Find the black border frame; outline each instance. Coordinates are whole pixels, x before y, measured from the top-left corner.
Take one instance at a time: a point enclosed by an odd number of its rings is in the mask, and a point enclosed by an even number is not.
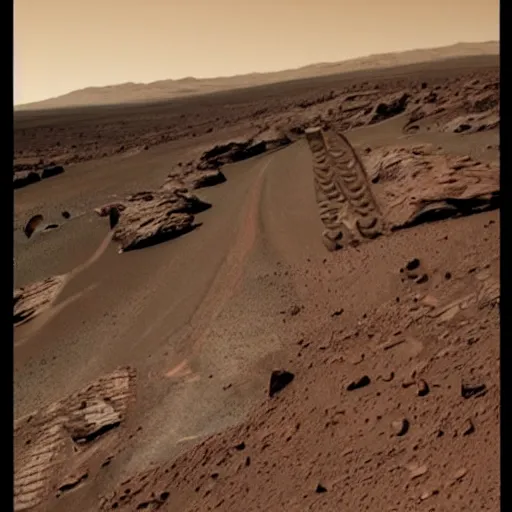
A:
[[[10,271],[11,288],[5,287],[6,303],[13,304],[12,294],[14,286],[14,248],[12,227],[14,223],[14,192],[12,186],[12,171],[2,173],[2,180],[6,180],[1,189],[7,191],[6,197],[1,203],[1,209],[8,209],[2,216],[11,220],[9,227],[11,239],[7,256],[10,261],[8,267]],[[9,319],[13,312],[5,316],[10,324],[6,324],[10,334],[6,334],[4,341],[7,353],[5,359],[10,366],[10,372],[6,369],[2,373],[2,378],[6,381],[4,385],[9,403],[4,412],[9,417],[5,419],[14,429],[14,385],[13,381],[14,371],[14,348],[13,344],[14,336],[13,325]],[[6,42],[5,47],[9,49],[8,62],[14,75],[14,4],[9,2],[1,5],[6,8],[4,19],[11,20],[11,31],[5,32],[10,39],[10,45]],[[10,122],[12,128],[14,124],[14,112],[13,108],[14,98],[14,84],[12,79],[7,85],[10,95],[4,92],[6,111],[3,115],[5,120]],[[14,486],[14,435],[8,439],[12,455],[10,468],[6,468],[6,472],[11,471],[11,477],[4,479],[4,482],[10,482],[10,489],[6,489],[4,496],[13,496]],[[10,145],[11,151],[10,161],[5,163],[5,169],[12,169],[14,156],[14,130],[10,129],[8,133],[8,138],[6,142]],[[8,510],[14,509],[14,501],[11,497],[10,504],[4,507]],[[7,155],[7,150],[1,153]],[[6,456],[3,461],[9,461]],[[12,101],[12,104],[7,103]]]
[[[509,263],[512,259],[512,251],[508,243],[502,243],[507,240],[506,231],[510,224],[506,220],[512,211],[510,207],[509,194],[510,189],[506,184],[510,179],[508,160],[510,152],[501,150],[501,140],[507,140],[505,135],[510,117],[507,113],[510,103],[510,99],[506,91],[511,89],[506,85],[512,83],[507,77],[507,73],[501,73],[506,60],[506,49],[508,24],[512,11],[509,3],[503,0],[500,4],[500,196],[504,199],[500,206],[500,280],[501,292],[500,303],[500,445],[501,449],[500,472],[500,484],[501,510],[512,510],[512,499],[507,491],[506,478],[507,462],[512,460],[512,444],[508,442],[508,435],[512,429],[512,420],[507,420],[501,404],[506,404],[505,397],[512,395],[512,382],[508,380],[506,372],[507,353],[512,352],[512,347],[508,340],[508,328],[509,318],[506,310],[510,299],[508,293],[511,273]],[[501,314],[501,308],[504,308],[505,314]],[[506,15],[508,9],[509,16]]]

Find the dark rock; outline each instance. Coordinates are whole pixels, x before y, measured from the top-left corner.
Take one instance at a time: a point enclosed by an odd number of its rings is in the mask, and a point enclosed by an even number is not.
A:
[[[416,283],[419,284],[423,284],[427,282],[428,282],[429,278],[427,274],[422,274],[417,280],[416,278]]]
[[[402,419],[397,421],[392,422],[392,426],[394,431],[395,431],[396,436],[400,436],[399,437],[403,436],[408,432],[410,425],[409,421],[405,418]]]
[[[33,234],[37,228],[42,222],[44,218],[41,214],[36,214],[29,220],[25,226],[24,231],[25,237],[30,238]]]
[[[365,387],[369,385],[371,381],[369,377],[366,375],[355,381],[351,382],[347,387],[347,391],[351,391],[359,389]]]
[[[338,310],[334,311],[331,315],[333,317],[340,316],[344,311],[343,307]]]
[[[67,218],[68,220],[71,216],[70,212],[66,211],[63,211],[61,214],[63,218],[67,220]]]
[[[473,423],[469,418],[465,423],[463,430],[463,436],[471,435],[471,434],[475,432],[475,428]]]
[[[235,444],[235,449],[239,451],[240,451],[244,450],[246,446],[244,442],[242,442],[240,443],[236,445]]]
[[[472,128],[471,124],[467,123],[462,123],[455,127],[453,131],[456,133],[462,133],[472,129]]]
[[[411,271],[418,269],[420,265],[420,261],[418,258],[414,258],[406,264],[406,270],[410,272]]]
[[[43,170],[41,174],[41,179],[45,179],[59,175],[63,173],[64,173],[64,168],[61,166],[51,166],[53,167],[48,167]]]
[[[323,493],[327,492],[327,490],[323,485],[319,483],[316,488],[315,491],[317,493]]]
[[[291,316],[295,316],[299,314],[301,310],[301,309],[298,305],[294,305],[290,310],[290,314]]]
[[[35,171],[29,171],[27,172],[18,172],[14,173],[13,178],[13,188],[16,189],[22,188],[31,184],[39,182],[42,179],[39,173]]]
[[[271,375],[270,381],[269,392],[269,396],[272,397],[283,389],[287,386],[292,382],[294,378],[294,374],[285,370],[274,370]]]
[[[370,124],[374,124],[390,118],[395,116],[405,111],[410,95],[406,93],[402,93],[401,95],[395,95],[378,104],[373,113],[373,115],[369,123]]]
[[[487,391],[486,385],[483,383],[479,384],[466,382],[461,383],[461,396],[466,399],[473,397],[479,397],[484,395]]]
[[[430,390],[428,384],[425,380],[421,379],[420,379],[417,384],[417,392],[418,396],[423,397],[427,395],[428,394]]]
[[[248,159],[266,152],[267,151],[288,145],[292,142],[288,137],[284,136],[276,139],[254,141],[253,139],[243,142],[232,142],[222,145],[218,145],[211,149],[203,153],[197,166],[198,170],[218,169],[224,165]]]

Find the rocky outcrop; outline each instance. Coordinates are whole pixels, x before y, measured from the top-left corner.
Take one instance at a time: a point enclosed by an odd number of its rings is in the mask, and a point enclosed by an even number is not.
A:
[[[225,182],[226,179],[223,173],[219,170],[210,170],[202,171],[192,170],[185,174],[182,172],[174,172],[169,175],[162,188],[165,190],[184,191],[214,186]]]
[[[369,124],[374,124],[385,120],[400,114],[404,112],[407,106],[410,96],[408,93],[401,93],[401,94],[390,96],[382,101],[374,108]]]
[[[22,171],[14,173],[13,178],[13,188],[16,189],[22,188],[31,184],[41,181],[41,176],[39,172],[33,171]]]
[[[499,207],[500,187],[498,165],[477,162],[468,156],[462,157],[439,154],[435,154],[429,146],[408,147],[399,147],[374,150],[365,160],[368,176],[376,184],[374,189],[384,213],[387,222],[393,230],[404,228],[430,221],[451,217],[467,215]]]
[[[13,304],[13,325],[20,325],[31,320],[50,306],[61,289],[64,283],[65,276],[55,276],[18,289],[14,291]]]
[[[192,230],[197,226],[194,222],[194,215],[209,208],[209,204],[204,202],[188,192],[167,190],[162,189],[157,191],[140,192],[129,197],[123,204],[124,208],[119,218],[119,222],[115,229],[113,239],[119,243],[121,252],[133,249],[145,247],[169,240],[188,232]]]
[[[257,156],[271,150],[286,146],[292,142],[287,136],[282,136],[277,138],[267,139],[260,135],[257,139],[253,139],[243,142],[232,142],[222,145],[218,145],[203,153],[198,162],[197,168],[201,170],[212,169],[218,169],[224,165],[245,160],[252,157]]]
[[[17,171],[13,173],[13,188],[18,189],[51,177],[64,173],[64,168],[61,166],[51,166],[53,167],[48,167],[41,170]]]

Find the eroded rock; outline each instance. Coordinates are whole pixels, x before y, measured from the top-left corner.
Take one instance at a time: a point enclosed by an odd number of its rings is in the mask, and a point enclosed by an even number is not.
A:
[[[374,110],[369,124],[374,124],[385,120],[395,116],[404,112],[407,106],[410,96],[408,93],[402,93],[400,94],[391,96],[386,98],[377,105]]]
[[[13,321],[14,325],[20,325],[31,320],[50,306],[64,284],[65,276],[55,276],[18,289],[14,291]]]
[[[140,192],[129,197],[124,204],[125,208],[122,212],[115,230],[113,239],[119,242],[121,251],[145,247],[166,241],[193,230],[196,226],[194,222],[194,215],[210,207],[211,206],[190,193],[170,191],[161,189],[157,191]]]
[[[376,150],[365,160],[368,176],[379,176],[379,185],[374,190],[384,213],[387,222],[393,230],[414,226],[421,223],[490,210],[499,207],[500,191],[499,165],[476,162],[473,158],[434,154],[429,146],[423,147],[399,147]]]
[[[294,374],[288,371],[284,370],[274,370],[271,375],[270,381],[269,392],[269,396],[272,397],[283,389],[287,386],[292,382],[294,378]]]
[[[41,177],[39,173],[35,171],[22,171],[14,173],[13,178],[13,188],[16,189],[22,188],[29,185],[40,181]]]

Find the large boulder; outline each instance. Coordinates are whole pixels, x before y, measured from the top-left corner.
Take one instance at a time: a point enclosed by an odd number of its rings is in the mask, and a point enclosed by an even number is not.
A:
[[[188,192],[161,189],[156,191],[140,192],[129,197],[122,205],[126,208],[120,213],[119,222],[114,230],[113,240],[120,242],[120,251],[125,251],[138,248],[142,248],[175,238],[194,229],[194,215],[210,207],[211,206]]]

